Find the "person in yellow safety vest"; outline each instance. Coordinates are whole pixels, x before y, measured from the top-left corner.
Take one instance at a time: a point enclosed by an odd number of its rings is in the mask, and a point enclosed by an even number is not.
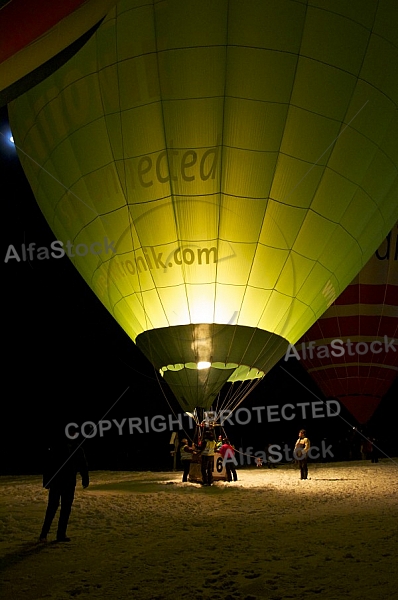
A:
[[[205,485],[212,485],[213,481],[214,461],[214,456],[216,443],[214,437],[214,432],[210,430],[205,433],[204,438],[199,448],[201,455],[201,462],[202,484]]]
[[[180,451],[180,457],[183,468],[183,475],[182,482],[187,482],[192,458],[193,451],[193,447],[189,446],[188,442],[189,441],[185,438],[181,440]]]
[[[218,438],[218,440],[216,444],[215,450],[216,450],[217,453],[223,444],[223,439],[221,435]]]

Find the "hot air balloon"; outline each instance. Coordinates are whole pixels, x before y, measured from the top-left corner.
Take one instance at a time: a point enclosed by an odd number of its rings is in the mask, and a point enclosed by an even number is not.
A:
[[[0,6],[0,107],[4,105],[46,77],[77,52],[89,38],[116,0],[68,0],[61,2],[54,2],[50,0],[41,0],[34,2],[27,0],[9,0]]]
[[[227,380],[254,382],[265,375],[341,293],[368,260],[397,219],[398,56],[395,41],[398,6],[394,0],[360,5],[277,0],[242,2],[238,0],[170,0],[166,2],[123,0],[113,9],[83,48],[48,78],[9,105],[12,129],[22,164],[41,210],[63,248],[75,248],[69,255],[72,262],[119,324],[163,376],[185,411],[210,408]]]
[[[296,351],[303,365],[312,376],[327,398],[338,398],[361,425],[367,423],[396,378],[398,373],[398,228],[397,224],[376,252],[354,280],[334,303],[310,329],[296,346]]]

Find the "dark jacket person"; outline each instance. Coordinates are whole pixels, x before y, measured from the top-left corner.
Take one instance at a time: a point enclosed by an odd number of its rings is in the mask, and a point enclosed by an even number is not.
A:
[[[54,444],[48,449],[43,479],[43,487],[49,489],[48,504],[44,521],[40,537],[40,542],[46,542],[51,525],[60,503],[61,507],[56,538],[59,542],[71,541],[66,535],[66,531],[75,493],[77,472],[81,475],[83,488],[87,488],[89,484],[89,474],[86,459],[82,448],[70,441],[64,440]]]

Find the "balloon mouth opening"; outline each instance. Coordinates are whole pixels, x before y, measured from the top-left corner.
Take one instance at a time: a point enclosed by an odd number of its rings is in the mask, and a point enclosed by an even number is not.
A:
[[[196,362],[191,362],[175,364],[170,364],[162,366],[159,370],[160,374],[163,376],[166,371],[180,371],[184,369],[195,370],[206,370],[212,368],[224,368],[233,369],[237,368],[237,364],[220,365],[219,363],[212,363],[209,361],[200,361]]]
[[[235,373],[231,377],[231,381],[237,380],[256,379],[261,378],[265,376],[265,371],[245,365],[239,365],[236,363],[226,363],[203,361],[193,362],[163,365],[159,370],[160,375],[163,377],[167,371],[176,372],[186,369],[201,371],[212,369],[223,370],[228,370]]]
[[[184,393],[184,398],[189,395],[187,390],[191,386],[195,397],[190,404],[194,407],[200,406],[195,395],[199,388],[205,388],[204,394],[209,395],[211,390],[219,390],[224,383],[240,382],[262,378],[286,352],[289,342],[277,334],[256,328],[245,326],[206,323],[179,325],[148,330],[136,336],[136,344],[172,389],[173,393],[183,402],[181,388],[187,389]],[[184,409],[189,405],[182,403]]]

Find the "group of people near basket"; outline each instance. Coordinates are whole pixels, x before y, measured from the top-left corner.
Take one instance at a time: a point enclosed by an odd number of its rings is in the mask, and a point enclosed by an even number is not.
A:
[[[237,481],[235,450],[228,438],[223,438],[220,435],[217,442],[213,430],[209,428],[204,431],[202,439],[198,445],[194,444],[190,445],[185,437],[181,442],[180,451],[180,456],[183,468],[183,482],[187,482],[191,463],[192,462],[193,454],[200,455],[201,465],[202,485],[207,486],[212,485],[213,481],[214,461],[215,455],[219,454],[222,457],[226,472],[227,482]]]
[[[200,455],[202,481],[202,485],[212,485],[213,481],[214,461],[215,454],[221,455],[226,472],[227,482],[237,481],[235,450],[228,438],[219,436],[218,441],[216,441],[213,429],[208,428],[203,434],[201,442],[197,445],[193,444],[191,446],[186,438],[182,439],[180,447],[180,457],[183,468],[183,476],[182,481],[187,482],[193,455]],[[300,477],[303,481],[308,478],[308,452],[310,448],[310,442],[306,435],[306,431],[303,428],[299,433],[299,437],[295,445],[294,457],[300,468]]]

